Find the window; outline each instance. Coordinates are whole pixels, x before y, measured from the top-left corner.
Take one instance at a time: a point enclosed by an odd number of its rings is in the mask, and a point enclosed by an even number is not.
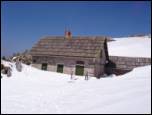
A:
[[[63,69],[64,65],[62,64],[58,64],[57,67],[57,72],[59,73],[63,73]]]
[[[43,63],[41,69],[43,70],[47,70],[47,63]]]
[[[33,63],[36,63],[36,59],[33,59]]]

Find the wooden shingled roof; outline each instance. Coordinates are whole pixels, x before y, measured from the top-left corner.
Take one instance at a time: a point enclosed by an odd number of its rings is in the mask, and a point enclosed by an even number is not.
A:
[[[72,39],[66,39],[63,37],[47,37],[40,39],[36,45],[32,47],[31,52],[30,52],[32,56],[62,56],[79,57],[92,57],[92,58],[99,54],[104,48],[104,43],[106,39],[105,37],[72,37]]]

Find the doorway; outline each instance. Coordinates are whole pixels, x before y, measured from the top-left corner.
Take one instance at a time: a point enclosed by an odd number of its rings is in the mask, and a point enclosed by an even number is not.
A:
[[[57,67],[57,72],[59,73],[63,73],[63,69],[64,65],[62,64],[58,64]]]
[[[75,74],[78,75],[83,76],[84,74],[84,66],[82,65],[76,65],[76,70]]]

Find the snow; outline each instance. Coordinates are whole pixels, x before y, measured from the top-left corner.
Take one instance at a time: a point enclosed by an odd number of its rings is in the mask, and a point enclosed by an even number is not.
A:
[[[2,78],[1,79],[1,113],[4,114],[52,114],[76,114],[97,113],[106,114],[104,113],[112,114],[130,114],[128,113],[137,114],[151,114],[151,65],[149,66],[140,67],[136,68],[132,71],[124,75],[118,76],[112,75],[104,78],[98,79],[94,77],[90,77],[88,81],[84,80],[84,76],[74,76],[73,80],[70,79],[70,75],[53,72],[39,70],[30,66],[23,65],[23,71],[21,72],[16,71],[15,63],[7,62],[1,60],[1,63],[12,68],[12,77],[8,77],[1,73]],[[142,57],[151,57],[151,38],[146,36],[144,37],[135,37],[117,38],[113,38],[117,41],[108,42],[108,47],[109,55],[114,56]]]
[[[12,65],[12,63],[7,61],[1,60],[1,64],[6,65],[4,66],[11,67]]]
[[[108,52],[110,56],[120,56],[135,57],[148,57],[148,58],[150,57],[151,59],[151,38],[148,37],[148,36],[145,36],[141,37],[132,37],[116,38],[112,38],[117,41],[109,42],[108,43]]]
[[[106,78],[97,79],[92,77],[87,81],[84,80],[84,77],[76,76],[77,80],[70,80],[70,75],[62,74],[53,72],[43,71],[37,69],[27,65],[23,65],[23,71],[21,72],[16,71],[14,62],[12,64],[12,68],[13,70],[12,77],[7,78],[5,75],[1,74],[3,77],[1,80],[1,113],[4,114],[36,114],[41,114],[39,113],[48,114],[54,113],[59,114],[68,114],[73,113],[77,114],[82,113],[82,114],[89,113],[135,113],[143,113],[141,114],[151,113],[151,66],[148,66],[136,68],[131,72],[121,76],[115,76],[113,75]],[[7,63],[6,61],[2,63]]]
[[[16,56],[15,56],[11,59],[14,60],[18,57]]]

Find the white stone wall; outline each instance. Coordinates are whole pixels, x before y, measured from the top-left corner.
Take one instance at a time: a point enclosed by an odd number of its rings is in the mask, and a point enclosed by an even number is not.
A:
[[[67,74],[71,74],[72,70],[74,75],[75,73],[75,67],[65,66],[64,65],[63,73]]]
[[[32,66],[36,68],[41,69],[41,64],[32,64]]]
[[[76,58],[68,57],[70,58],[66,57],[50,57],[49,59],[49,57],[42,59],[44,58],[39,57],[35,57],[36,61],[36,63],[39,63],[37,64],[33,64],[33,67],[35,67],[39,69],[41,69],[42,62],[43,63],[48,63],[47,70],[50,71],[56,72],[57,70],[57,64],[62,64],[64,65],[63,72],[63,73],[67,74],[71,74],[72,70],[74,75],[75,74],[76,68],[76,62],[79,61],[83,61],[84,63],[84,76],[88,71],[88,75],[91,76],[95,76],[99,75],[98,76],[103,74],[104,72],[104,70],[105,58],[106,60],[105,56],[105,52],[102,52],[102,57],[99,56],[99,57],[95,59],[91,58],[78,58],[74,57]],[[97,65],[98,67],[95,66]]]
[[[88,71],[88,76],[94,76],[95,70],[94,72],[94,68],[90,68],[86,67],[88,68],[84,68],[84,76]]]
[[[72,70],[74,75],[75,75],[76,67],[76,65],[70,66],[65,66],[64,64],[63,73],[67,74],[71,74]],[[88,75],[91,76],[95,76],[95,72],[94,65],[93,65],[89,67],[84,67],[84,77],[86,73],[87,71],[88,73]],[[56,72],[57,70],[57,65],[48,65],[47,67],[47,71],[51,71]],[[36,68],[41,69],[41,65],[43,64],[32,64],[32,66]],[[102,71],[103,67],[102,68],[98,66],[98,69],[96,71],[97,73],[101,73],[99,72],[103,73],[103,69]]]
[[[57,70],[57,66],[53,65],[48,65],[47,70],[50,71],[56,72]]]

